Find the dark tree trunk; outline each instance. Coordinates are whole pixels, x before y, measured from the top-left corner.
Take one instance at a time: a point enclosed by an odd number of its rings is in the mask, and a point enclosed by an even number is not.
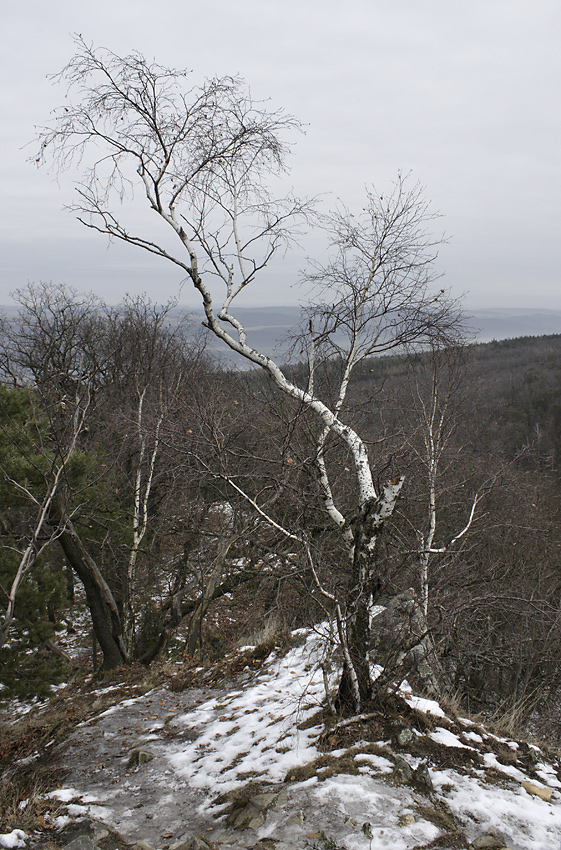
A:
[[[67,595],[68,601],[70,605],[74,605],[75,599],[74,574],[72,568],[67,563],[65,566],[65,575],[66,579]]]
[[[355,521],[354,552],[351,585],[347,608],[347,640],[349,652],[357,680],[361,704],[370,701],[372,693],[372,684],[369,660],[370,637],[369,620],[369,607],[371,592],[372,561],[374,553],[372,536],[368,527],[368,517],[372,506],[367,504],[362,509]],[[344,699],[348,700],[350,680],[349,670],[344,669],[340,689],[340,702]],[[362,706],[354,704],[353,708],[359,712]]]
[[[103,654],[102,669],[113,669],[127,662],[128,658],[123,642],[121,621],[114,598],[95,561],[85,547],[76,530],[62,507],[58,504],[52,511],[58,514],[56,518],[61,529],[58,539],[68,563],[80,579],[85,589],[87,602],[91,615],[94,632]]]
[[[349,653],[357,683],[353,690],[352,683],[353,675],[345,661],[337,701],[340,708],[351,707],[357,712],[361,711],[364,704],[371,700],[373,691],[369,660],[370,642],[370,607],[379,594],[380,586],[375,570],[380,538],[386,521],[392,514],[403,483],[403,477],[388,483],[379,497],[365,502],[354,522],[354,544],[351,586],[347,606],[346,638]]]
[[[152,645],[139,659],[142,663],[149,664],[162,652],[174,631],[186,618],[192,616],[200,606],[201,598],[190,600],[183,600],[184,591],[180,591],[166,601],[161,612],[162,618],[162,624],[159,637]],[[214,601],[229,593],[241,585],[255,579],[255,573],[247,571],[231,574],[207,596],[205,601],[206,609]]]

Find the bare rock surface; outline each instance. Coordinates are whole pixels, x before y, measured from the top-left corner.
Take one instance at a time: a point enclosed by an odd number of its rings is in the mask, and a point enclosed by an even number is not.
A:
[[[203,701],[221,694],[217,689],[194,689],[176,694],[166,689],[154,691],[134,700],[127,700],[77,728],[68,744],[63,760],[66,770],[65,785],[77,790],[81,798],[71,812],[87,800],[89,813],[105,818],[104,807],[111,808],[110,823],[132,842],[141,838],[158,847],[163,833],[172,833],[176,840],[187,839],[196,831],[212,829],[216,824],[206,811],[199,811],[208,799],[206,794],[177,778],[169,766],[169,753],[180,751],[186,739],[192,740],[193,734],[174,727],[172,717],[185,713]]]
[[[300,782],[249,781],[245,787],[225,795],[211,795],[178,776],[170,766],[170,759],[188,744],[196,744],[198,732],[179,721],[200,705],[215,701],[218,714],[232,687],[230,683],[223,688],[192,689],[179,693],[159,689],[117,705],[78,727],[64,750],[63,761],[66,772],[64,788],[77,795],[68,801],[68,811],[71,816],[99,819],[98,832],[64,845],[69,850],[83,850],[73,843],[84,841],[84,849],[117,847],[115,835],[135,850],[163,848],[182,850],[221,850],[253,848],[257,850],[292,850],[296,847],[321,847],[325,836],[334,841],[342,840],[353,828],[360,832],[365,816],[364,801],[350,793],[356,785],[356,778],[350,775],[339,775],[334,789],[321,788],[316,776]],[[389,815],[395,821],[403,809],[422,799],[422,795],[413,789],[381,784],[379,791],[379,811],[375,825],[381,830]],[[425,822],[419,837],[433,837],[439,833],[433,824]],[[112,828],[108,838],[99,832],[103,822]],[[345,805],[341,805],[341,796],[348,796]]]

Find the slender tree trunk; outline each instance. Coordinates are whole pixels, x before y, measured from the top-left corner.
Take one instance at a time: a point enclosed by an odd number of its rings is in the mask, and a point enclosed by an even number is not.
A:
[[[222,539],[219,544],[219,550],[209,575],[203,583],[201,595],[198,606],[191,617],[186,644],[186,650],[189,655],[193,657],[197,649],[197,644],[201,643],[202,624],[209,607],[213,600],[216,589],[222,577],[224,570],[224,562],[228,552],[231,547],[233,540],[232,533],[226,538]]]
[[[373,507],[371,503],[366,503],[355,521],[355,526],[352,577],[352,585],[347,608],[347,642],[358,685],[361,705],[354,705],[354,711],[360,711],[363,704],[372,698],[372,682],[370,674],[369,654],[370,636],[369,620],[370,616],[369,611],[372,592],[372,561],[374,554],[372,535],[369,527],[369,514]],[[342,687],[346,688],[346,671],[344,670],[342,681]]]

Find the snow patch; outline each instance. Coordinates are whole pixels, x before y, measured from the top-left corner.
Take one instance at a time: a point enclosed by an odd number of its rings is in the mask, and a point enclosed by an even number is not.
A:
[[[461,742],[457,735],[442,727],[437,727],[434,732],[429,733],[428,736],[434,741],[445,746],[470,749],[474,749]]]
[[[424,713],[432,715],[436,717],[446,717],[445,713],[437,701],[419,697],[406,692],[403,695],[406,701],[410,704],[412,708],[416,709]]]
[[[16,829],[9,833],[0,834],[0,847],[5,848],[21,848],[25,846],[25,840],[27,837],[26,833],[20,829]]]

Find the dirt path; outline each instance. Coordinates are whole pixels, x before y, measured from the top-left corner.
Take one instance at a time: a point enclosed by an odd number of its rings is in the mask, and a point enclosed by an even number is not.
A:
[[[186,740],[192,741],[196,734],[173,726],[173,717],[185,713],[212,697],[219,698],[223,691],[206,688],[174,693],[162,688],[144,696],[125,701],[78,727],[68,743],[63,759],[66,771],[65,787],[75,789],[88,806],[89,814],[99,817],[114,826],[130,841],[143,839],[154,846],[161,846],[162,836],[172,834],[175,841],[180,841],[196,832],[205,832],[214,828],[215,822],[205,806],[208,796],[179,779],[169,767],[168,756],[180,750]],[[70,814],[79,815],[80,811],[75,804],[70,810]],[[151,761],[137,763],[151,756]]]

